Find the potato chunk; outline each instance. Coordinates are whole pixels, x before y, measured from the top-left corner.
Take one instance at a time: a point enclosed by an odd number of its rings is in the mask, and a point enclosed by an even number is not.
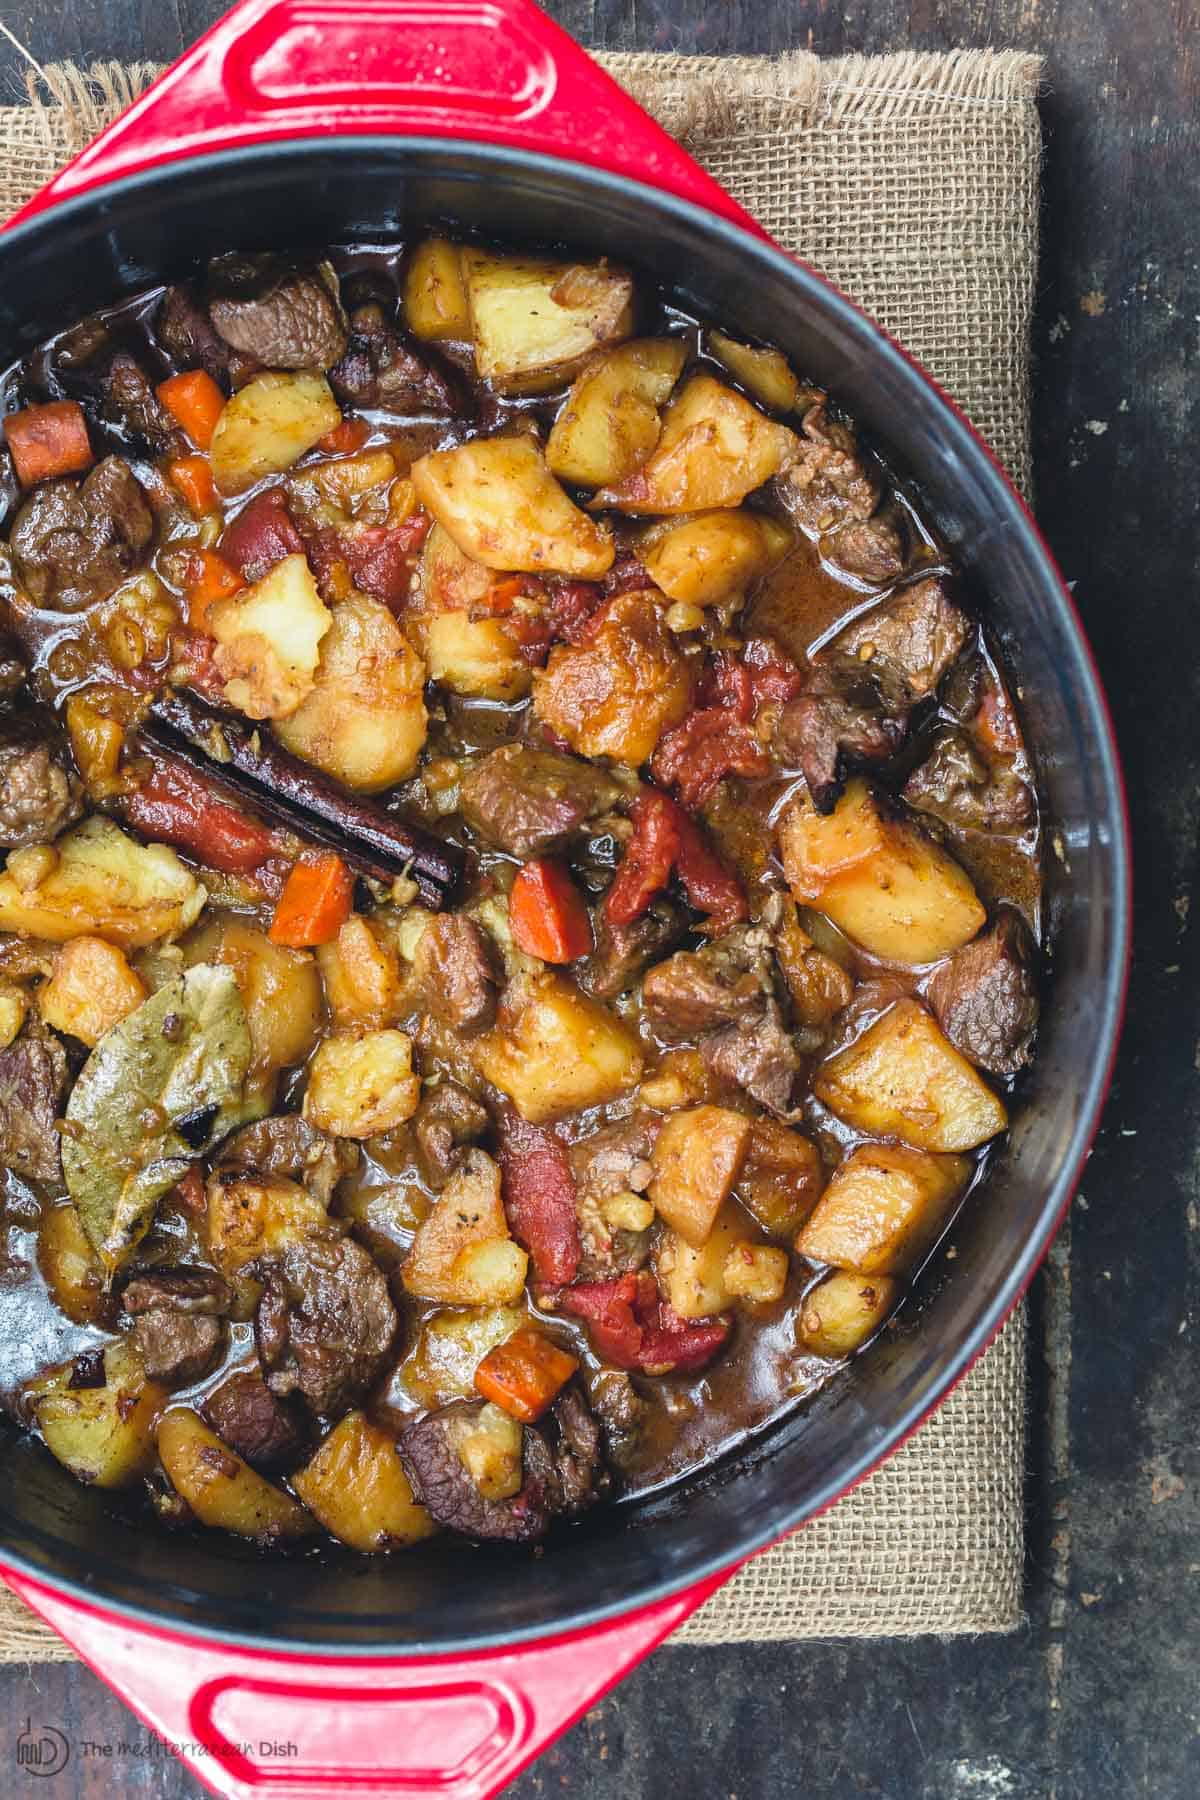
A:
[[[521,699],[529,690],[533,673],[500,616],[490,616],[490,595],[497,581],[496,573],[461,550],[449,533],[436,524],[428,536],[422,554],[414,599],[406,615],[406,624],[427,663],[430,679],[458,694],[505,701]]]
[[[475,1397],[474,1375],[487,1353],[509,1339],[527,1322],[525,1313],[512,1305],[435,1313],[423,1323],[416,1344],[400,1366],[399,1379],[406,1393],[421,1407],[432,1410],[455,1399]]]
[[[185,969],[203,963],[231,967],[245,1007],[252,1048],[251,1077],[261,1079],[304,1062],[314,1048],[324,1022],[324,1007],[319,970],[311,952],[272,943],[266,932],[244,920],[228,915],[205,923],[182,944]]]
[[[693,1247],[701,1248],[710,1236],[721,1207],[731,1193],[751,1142],[751,1119],[740,1113],[715,1105],[704,1105],[671,1114],[661,1129],[651,1156],[653,1177],[647,1193],[660,1217]]]
[[[414,1114],[420,1099],[420,1080],[412,1070],[412,1042],[404,1032],[387,1029],[362,1032],[338,1032],[324,1039],[311,1062],[302,1114],[310,1123],[335,1136],[362,1139],[396,1128]]]
[[[406,323],[415,336],[427,342],[464,341],[471,336],[471,319],[462,267],[462,255],[458,246],[442,238],[432,237],[418,245],[407,265],[404,283],[404,314]]]
[[[38,1234],[38,1265],[56,1304],[74,1323],[93,1325],[101,1324],[106,1316],[108,1276],[84,1228],[77,1209],[72,1202],[50,1207],[43,1213]]]
[[[265,1255],[273,1255],[329,1227],[329,1218],[324,1204],[300,1184],[284,1179],[265,1181],[252,1179],[222,1180],[219,1175],[209,1179],[207,1187],[207,1231],[210,1254],[217,1267],[225,1275],[234,1280],[247,1265]]]
[[[207,892],[168,846],[138,843],[108,819],[95,814],[57,840],[54,849],[58,860],[37,886],[23,890],[9,873],[0,876],[0,930],[62,943],[83,935],[96,934],[127,949],[143,947],[179,933],[195,921],[205,902]]]
[[[292,715],[313,688],[321,645],[333,618],[321,600],[306,558],[299,553],[282,558],[260,581],[208,609],[206,625],[216,642],[213,661],[229,704],[252,719],[282,719]]]
[[[93,1048],[105,1033],[144,1001],[148,992],[144,982],[130,966],[122,950],[99,937],[81,936],[63,945],[55,957],[54,973],[38,992],[37,1001],[44,1022]]]
[[[592,503],[597,507],[613,506],[632,514],[680,514],[736,506],[794,459],[800,446],[794,432],[768,418],[741,395],[707,374],[691,377],[667,408],[657,446],[643,465],[621,481],[602,490]]]
[[[787,1250],[740,1239],[730,1247],[723,1273],[725,1289],[732,1298],[754,1306],[773,1304],[783,1297],[790,1267]]]
[[[683,719],[691,699],[691,680],[687,663],[676,648],[659,606],[648,592],[629,592],[612,601],[597,632],[586,645],[562,645],[551,653],[547,666],[534,677],[533,712],[582,756],[604,758],[635,767],[649,760],[663,732]]]
[[[661,429],[659,410],[668,399],[686,359],[686,345],[678,337],[637,340],[591,359],[578,377],[557,416],[547,444],[547,462],[555,475],[574,484],[595,487],[618,482],[637,468],[653,450]]]
[[[739,1244],[745,1241],[747,1221],[734,1205],[728,1203],[717,1217],[705,1242],[697,1247],[671,1228],[663,1231],[655,1256],[655,1268],[661,1288],[669,1303],[682,1319],[706,1318],[726,1309],[734,1299],[725,1280],[730,1258]]]
[[[816,1206],[825,1178],[820,1155],[815,1144],[795,1130],[764,1117],[752,1122],[748,1147],[735,1187],[736,1196],[771,1236],[790,1239]]]
[[[292,373],[266,371],[253,377],[226,402],[215,428],[209,459],[216,487],[224,495],[240,494],[267,476],[289,469],[323,436],[341,422],[341,412],[323,375],[304,371]]]
[[[813,1087],[818,1098],[843,1120],[872,1135],[896,1136],[920,1148],[937,1152],[962,1151],[977,1147],[1007,1128],[1007,1109],[971,1064],[949,1043],[930,1014],[915,1000],[899,1001],[856,1040],[820,1066]]]
[[[914,966],[938,961],[972,939],[986,922],[986,913],[967,874],[953,858],[911,820],[888,816],[865,780],[851,780],[831,814],[818,814],[807,796],[794,796],[780,822],[779,837],[784,870],[793,894],[799,902],[816,907],[862,948],[884,960]]]
[[[426,738],[427,718],[423,695],[427,670],[385,605],[357,591],[334,608],[332,625],[323,641],[313,690],[291,716],[276,721],[275,733],[288,749],[355,790],[373,793],[407,778],[413,771]]]
[[[314,1521],[302,1504],[252,1469],[189,1408],[172,1408],[163,1415],[157,1433],[158,1454],[169,1479],[202,1524],[266,1543],[308,1535],[314,1530]]]
[[[398,954],[390,944],[384,942],[366,918],[354,913],[342,926],[336,939],[317,948],[316,957],[326,997],[335,1025],[341,1028],[378,1028],[393,1023],[400,1003],[400,979]]]
[[[498,1027],[477,1041],[471,1054],[481,1074],[511,1098],[524,1119],[540,1124],[569,1112],[609,1102],[633,1087],[641,1076],[642,1058],[637,1037],[601,1004],[583,995],[566,978],[550,975],[532,981],[506,1010]]]
[[[464,552],[490,569],[518,572],[557,573],[584,578],[600,578],[611,566],[615,555],[611,532],[576,507],[552,475],[539,446],[526,434],[471,441],[452,449],[428,453],[412,464],[411,477],[419,500]]]
[[[725,507],[649,529],[638,543],[638,554],[651,579],[672,600],[702,607],[715,604],[746,588],[787,551],[792,542],[792,534],[773,520],[743,509]]]
[[[800,382],[779,350],[746,345],[714,329],[707,333],[708,348],[749,394],[762,404],[776,411],[787,412],[794,410],[801,395]]]
[[[483,1151],[471,1150],[418,1231],[400,1277],[407,1292],[448,1305],[509,1307],[521,1297],[528,1267],[528,1254],[511,1240],[502,1200],[499,1168]]]
[[[604,263],[570,264],[542,258],[504,255],[468,247],[461,253],[479,374],[504,393],[544,393],[570,377],[588,353],[629,336],[632,324],[633,277]]]
[[[103,1347],[105,1385],[98,1387],[71,1387],[75,1361],[64,1363],[35,1378],[22,1390],[37,1427],[51,1453],[80,1481],[107,1489],[127,1486],[149,1471],[154,1451],[153,1424],[167,1397],[166,1390],[148,1379],[130,1339],[117,1339]]]
[[[852,1355],[877,1331],[895,1304],[900,1292],[900,1284],[889,1276],[865,1276],[849,1271],[837,1270],[806,1295],[799,1323],[799,1340],[804,1349],[817,1356],[838,1359]]]
[[[852,1270],[861,1275],[903,1275],[916,1263],[935,1240],[970,1175],[971,1163],[959,1156],[932,1156],[906,1146],[870,1145],[859,1147],[839,1166],[813,1214],[796,1239],[796,1250],[810,1260]]]
[[[394,1437],[356,1410],[346,1415],[323,1440],[310,1461],[291,1478],[296,1493],[327,1531],[352,1548],[364,1552],[379,1552],[412,1544],[435,1533],[437,1527],[427,1511],[417,1503],[399,1458]]]

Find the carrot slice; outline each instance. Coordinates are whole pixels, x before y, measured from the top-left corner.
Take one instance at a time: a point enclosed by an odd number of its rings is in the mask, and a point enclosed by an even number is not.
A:
[[[525,1424],[534,1422],[544,1413],[579,1366],[577,1359],[539,1332],[525,1327],[488,1353],[475,1370],[474,1382],[477,1392]]]
[[[208,611],[217,602],[231,597],[247,585],[239,572],[215,551],[199,550],[190,553],[186,597],[188,623],[194,630],[205,631]]]
[[[546,962],[563,965],[589,953],[593,945],[591,924],[585,903],[563,866],[544,857],[527,863],[516,876],[509,900],[509,920],[513,938],[521,950]]]
[[[215,486],[207,459],[201,455],[190,455],[172,461],[166,466],[169,479],[184,499],[194,516],[201,517],[216,510],[218,502]]]
[[[224,396],[216,382],[204,370],[193,370],[169,377],[156,387],[158,398],[199,449],[206,450],[211,446],[217,423],[225,404]]]
[[[333,941],[352,910],[354,876],[339,856],[329,853],[296,864],[289,875],[278,903],[268,935],[273,943],[295,948],[316,946]]]
[[[362,448],[370,433],[370,428],[366,421],[358,418],[344,418],[318,441],[317,449],[329,454],[353,454]]]
[[[57,401],[42,405],[32,406],[11,415],[4,422],[5,433],[18,478],[22,486],[28,487],[46,479],[88,469],[95,461],[82,408],[74,401]]]

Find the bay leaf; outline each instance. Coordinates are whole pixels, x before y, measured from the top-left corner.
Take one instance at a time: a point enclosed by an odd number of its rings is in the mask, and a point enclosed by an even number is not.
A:
[[[246,1011],[232,968],[200,963],[160,989],[100,1038],[76,1080],[66,1110],[62,1144],[65,1181],[89,1237],[109,1274],[114,1273],[149,1228],[158,1200],[183,1177],[190,1164],[236,1127],[265,1115],[269,1096],[260,1088],[247,1092],[246,1079],[252,1055]]]

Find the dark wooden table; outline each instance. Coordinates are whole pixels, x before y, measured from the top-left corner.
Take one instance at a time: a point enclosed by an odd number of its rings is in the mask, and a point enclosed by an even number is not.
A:
[[[658,1800],[665,1788],[703,1800],[832,1800],[869,1795],[894,1800],[1190,1800],[1200,1789],[1194,1626],[1200,1559],[1200,1373],[1194,1339],[1200,1326],[1200,1054],[1193,977],[1200,977],[1200,936],[1188,918],[1200,836],[1200,662],[1192,646],[1200,540],[1196,471],[1200,89],[1196,0],[875,0],[564,0],[550,10],[588,46],[715,52],[836,51],[1007,44],[1047,55],[1045,204],[1035,400],[1039,513],[1092,634],[1125,750],[1140,889],[1131,1006],[1115,1088],[1079,1202],[1035,1294],[1027,1626],[1013,1637],[970,1641],[869,1642],[660,1652],[511,1789],[514,1800],[563,1791],[580,1800]],[[79,1666],[0,1670],[0,1794],[190,1796],[200,1787],[169,1758],[138,1766],[76,1756],[62,1777],[40,1781],[17,1769],[12,1753],[25,1714],[56,1723],[76,1743],[128,1736],[129,1714]],[[171,58],[223,10],[222,1],[26,0],[4,18],[40,59]],[[0,57],[0,71],[17,80],[16,55]]]

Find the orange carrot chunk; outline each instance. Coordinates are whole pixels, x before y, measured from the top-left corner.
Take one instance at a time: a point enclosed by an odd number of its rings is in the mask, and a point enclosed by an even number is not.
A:
[[[197,550],[189,553],[186,601],[188,623],[194,630],[205,631],[208,612],[213,605],[238,593],[246,584],[240,573],[215,551]]]
[[[4,422],[5,433],[18,478],[22,486],[29,487],[43,480],[88,469],[94,461],[85,418],[80,406],[74,401],[57,401],[29,407],[6,418]]]
[[[538,1331],[525,1327],[488,1353],[476,1369],[474,1380],[477,1391],[513,1417],[525,1423],[533,1423],[544,1413],[579,1366],[576,1359]]]
[[[268,935],[272,943],[295,948],[312,947],[330,942],[336,937],[352,910],[354,876],[339,856],[329,853],[296,864],[289,875],[278,903]]]
[[[191,455],[171,461],[166,467],[170,481],[185,501],[194,516],[201,517],[216,510],[218,502],[215,486],[207,459],[201,455]]]
[[[204,370],[193,370],[170,377],[157,386],[156,393],[160,401],[196,446],[206,451],[211,445],[218,420],[225,404],[225,399],[217,383]]]
[[[593,947],[592,927],[586,906],[567,871],[554,860],[543,858],[526,863],[515,879],[509,901],[509,922],[514,940],[521,950],[551,964],[565,964],[587,954]]]
[[[366,421],[358,418],[343,418],[340,423],[318,440],[317,449],[329,454],[353,454],[362,448],[370,433],[370,428]]]

